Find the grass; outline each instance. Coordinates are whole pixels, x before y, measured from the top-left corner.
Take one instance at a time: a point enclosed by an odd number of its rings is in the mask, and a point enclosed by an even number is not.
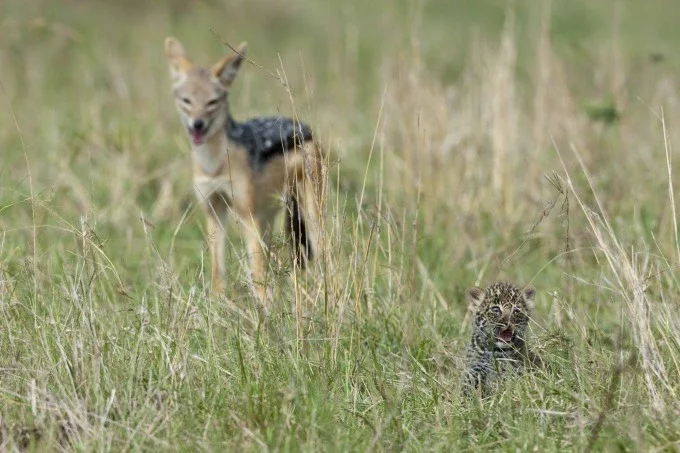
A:
[[[671,2],[499,1],[343,2],[296,0],[289,2],[86,2],[37,0],[0,3],[0,416],[0,450],[219,451],[229,450],[326,451],[519,451],[674,451],[680,448],[677,393],[680,389],[679,241],[675,203],[680,110],[678,5]],[[329,154],[328,247],[314,272],[295,276],[286,261],[271,268],[276,303],[267,330],[260,328],[242,264],[244,249],[236,225],[230,229],[227,300],[206,298],[208,259],[202,217],[190,200],[189,146],[174,112],[161,43],[170,33],[180,38],[199,62],[209,63],[229,51],[225,45],[247,40],[254,65],[245,66],[230,97],[235,116],[296,113],[311,123]],[[538,292],[531,340],[550,368],[511,382],[485,401],[460,399],[459,389],[470,318],[464,300],[465,288],[499,279],[534,285]]]

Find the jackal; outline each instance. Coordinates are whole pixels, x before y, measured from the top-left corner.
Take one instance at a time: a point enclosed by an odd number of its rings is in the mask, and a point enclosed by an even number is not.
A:
[[[206,216],[211,256],[212,288],[213,292],[222,292],[226,269],[226,220],[229,212],[235,213],[245,231],[254,290],[266,310],[268,304],[265,277],[269,245],[276,216],[285,206],[285,227],[292,243],[294,260],[302,269],[320,248],[323,187],[323,155],[308,125],[292,119],[280,117],[258,117],[240,123],[231,116],[228,97],[231,86],[245,58],[246,42],[239,45],[236,55],[226,56],[209,68],[194,65],[188,57],[182,43],[169,36],[165,41],[165,53],[168,61],[177,111],[191,141],[193,162],[193,182],[196,196]]]

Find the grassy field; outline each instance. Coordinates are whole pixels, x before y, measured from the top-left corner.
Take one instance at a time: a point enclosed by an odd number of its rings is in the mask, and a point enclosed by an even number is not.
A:
[[[496,0],[352,0],[146,1],[5,0],[0,7],[0,450],[153,451],[680,451],[680,245],[676,208],[680,111],[680,1]],[[180,38],[197,61],[208,65],[230,51],[227,46],[247,39],[253,64],[244,66],[230,98],[237,119],[260,114],[296,114],[313,125],[330,158],[326,248],[316,268],[303,275],[293,273],[287,260],[270,266],[275,302],[267,329],[261,329],[247,283],[243,244],[237,226],[231,227],[226,298],[206,298],[209,265],[203,220],[192,201],[189,144],[174,110],[162,42],[167,34]],[[466,288],[501,279],[536,286],[537,300],[531,341],[550,367],[511,382],[487,400],[462,399],[459,392],[470,320],[464,296]],[[274,245],[287,257],[282,233]]]

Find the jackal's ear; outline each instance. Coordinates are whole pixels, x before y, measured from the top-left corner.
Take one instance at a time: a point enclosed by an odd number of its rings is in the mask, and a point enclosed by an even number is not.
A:
[[[478,287],[473,287],[468,289],[466,293],[466,300],[472,307],[476,309],[482,302],[484,300],[485,294],[484,290]]]
[[[172,37],[167,37],[165,40],[165,54],[169,64],[170,72],[174,82],[181,80],[192,66],[192,64],[188,58],[185,50],[182,44],[176,39]]]
[[[243,42],[238,46],[236,55],[226,57],[212,66],[211,71],[212,75],[219,80],[221,84],[228,88],[231,86],[239,70],[242,63],[245,59],[247,47],[247,43]]]
[[[522,293],[523,298],[526,303],[529,310],[533,310],[535,299],[536,292],[535,288],[531,286],[526,286],[528,287],[525,287]]]

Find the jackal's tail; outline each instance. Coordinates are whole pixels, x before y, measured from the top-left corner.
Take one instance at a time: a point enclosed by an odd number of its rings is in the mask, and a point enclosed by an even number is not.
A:
[[[285,222],[287,234],[292,242],[293,257],[299,268],[304,269],[309,261],[313,258],[313,249],[305,221],[304,212],[301,207],[296,193],[290,193],[288,199]]]

